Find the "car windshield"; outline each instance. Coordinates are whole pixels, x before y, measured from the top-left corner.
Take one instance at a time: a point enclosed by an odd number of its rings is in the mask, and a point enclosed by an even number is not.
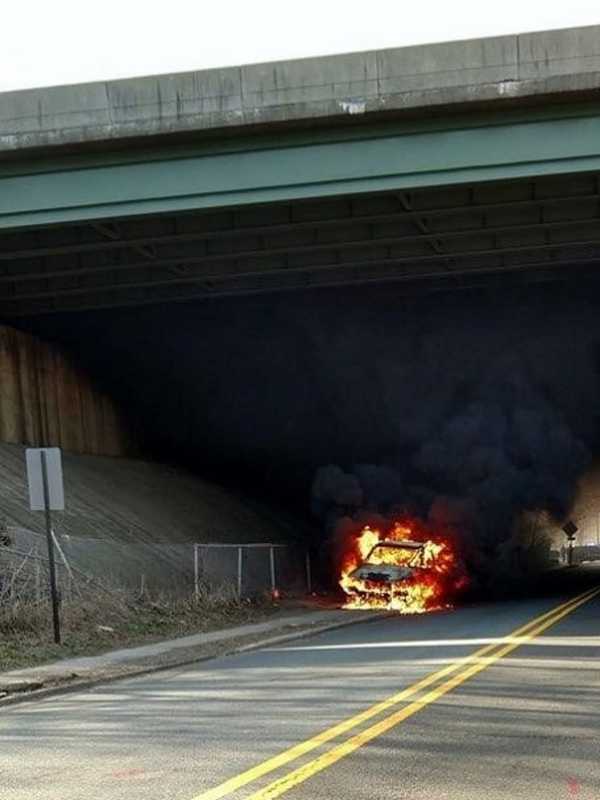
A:
[[[423,549],[419,547],[389,544],[378,544],[370,552],[366,560],[366,563],[380,565],[382,564],[393,565],[419,566],[421,564]]]

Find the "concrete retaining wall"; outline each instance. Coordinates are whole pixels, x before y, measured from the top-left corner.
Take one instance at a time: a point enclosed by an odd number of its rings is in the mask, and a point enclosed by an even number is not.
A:
[[[36,446],[53,445],[75,453],[110,455],[124,455],[132,451],[132,444],[126,433],[126,427],[111,399],[96,389],[88,378],[79,370],[57,349],[29,335],[8,327],[0,327],[0,441]]]

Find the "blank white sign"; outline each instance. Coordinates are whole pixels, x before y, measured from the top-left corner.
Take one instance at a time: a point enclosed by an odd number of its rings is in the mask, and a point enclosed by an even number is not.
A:
[[[62,467],[61,449],[55,448],[26,448],[26,456],[27,474],[29,491],[30,507],[31,511],[41,511],[45,510],[41,452],[45,452],[49,497],[49,504],[50,510],[64,510],[64,493]]]

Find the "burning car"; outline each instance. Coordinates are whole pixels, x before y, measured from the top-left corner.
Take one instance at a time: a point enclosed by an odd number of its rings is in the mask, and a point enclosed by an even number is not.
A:
[[[401,591],[403,583],[413,576],[416,569],[424,568],[425,543],[406,540],[382,540],[373,546],[367,555],[366,560],[350,573],[349,577],[353,580],[364,582],[369,586],[376,584],[382,592],[388,591],[391,599],[397,591]]]
[[[417,538],[414,529],[396,522],[384,537],[378,530],[366,526],[354,540],[351,549],[346,554],[341,572],[340,584],[347,596],[345,608],[384,608],[397,610],[403,613],[420,613],[449,606],[449,598],[457,584],[456,580],[458,563],[450,542],[439,537],[435,540],[428,538]]]

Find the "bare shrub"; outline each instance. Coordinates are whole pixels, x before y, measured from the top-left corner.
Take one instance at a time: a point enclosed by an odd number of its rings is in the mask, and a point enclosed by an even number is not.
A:
[[[63,655],[90,653],[162,638],[179,636],[239,624],[265,615],[269,607],[266,603],[241,601],[236,598],[235,587],[226,583],[215,586],[200,583],[197,593],[177,594],[136,591],[78,574],[75,588],[61,597],[60,609],[63,646],[59,649],[52,643],[51,604],[47,590],[38,599],[27,583],[20,583],[14,578],[17,571],[23,572],[22,564],[15,563],[10,570],[4,569],[2,587],[0,591],[0,668],[36,663]]]
[[[499,594],[513,594],[526,593],[534,587],[537,579],[548,565],[550,541],[547,531],[547,520],[542,512],[529,512],[522,514],[515,524],[511,536],[498,548],[492,570],[495,591]]]

